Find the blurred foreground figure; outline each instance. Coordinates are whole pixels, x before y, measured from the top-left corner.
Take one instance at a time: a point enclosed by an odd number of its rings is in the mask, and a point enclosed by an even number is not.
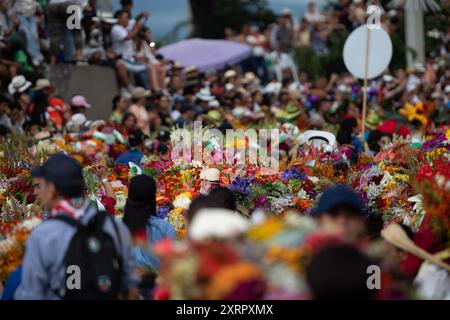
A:
[[[48,300],[63,299],[117,299],[121,296],[128,298],[138,297],[136,287],[138,279],[132,272],[133,250],[130,234],[125,225],[105,212],[97,211],[84,196],[85,186],[81,167],[77,161],[62,154],[56,154],[41,166],[32,171],[33,182],[38,200],[51,216],[32,232],[28,241],[24,259],[21,283],[15,294],[15,299],[44,299]]]

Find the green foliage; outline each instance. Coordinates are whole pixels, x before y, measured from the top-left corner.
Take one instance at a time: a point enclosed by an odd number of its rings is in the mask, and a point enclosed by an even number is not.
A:
[[[255,24],[263,26],[267,25],[275,20],[275,15],[268,7],[266,0],[189,0],[191,8],[192,16],[192,22],[194,26],[194,36],[206,38],[224,38],[224,29],[228,27],[236,31],[240,30],[244,24]]]
[[[346,39],[349,35],[349,31],[336,31],[330,35],[328,42],[329,54],[321,56],[316,54],[312,48],[299,48],[294,51],[294,60],[299,68],[299,69],[307,72],[314,80],[323,77],[327,77],[332,73],[340,73],[346,71],[342,56],[343,47]]]
[[[441,8],[441,12],[435,12],[429,11],[425,13],[424,21],[425,27],[425,32],[433,30],[436,30],[440,32],[444,35],[446,34],[448,29],[450,26],[450,18],[449,20],[450,12],[450,5],[448,2],[440,1]],[[438,39],[430,37],[425,34],[425,43],[427,55],[436,52],[439,47],[443,44],[443,39],[441,38]]]
[[[290,179],[288,183],[288,187],[289,191],[293,194],[297,193],[301,190],[302,186],[302,180],[298,179]]]

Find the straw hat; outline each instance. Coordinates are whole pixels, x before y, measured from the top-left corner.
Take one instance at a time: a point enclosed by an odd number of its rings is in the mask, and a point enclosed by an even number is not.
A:
[[[132,99],[139,99],[148,97],[151,95],[151,91],[146,89],[142,87],[137,87],[133,89],[131,95]]]
[[[229,79],[237,76],[237,72],[235,70],[229,69],[231,70],[227,70],[224,75],[224,79],[227,80]]]
[[[34,88],[36,91],[41,90],[46,88],[50,88],[52,87],[50,82],[49,80],[45,78],[42,78],[37,80],[35,88]]]
[[[277,114],[277,120],[281,122],[289,122],[298,118],[301,114],[301,110],[293,104],[291,103],[289,103],[286,108],[287,109],[283,110]]]
[[[211,110],[205,115],[204,119],[209,121],[213,123],[217,126],[218,126],[222,123],[223,119],[222,116],[219,111],[215,110]]]

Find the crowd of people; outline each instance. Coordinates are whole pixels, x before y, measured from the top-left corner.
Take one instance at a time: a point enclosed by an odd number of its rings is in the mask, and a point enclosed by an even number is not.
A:
[[[450,27],[440,46],[423,64],[386,70],[383,75],[369,82],[367,92],[351,73],[332,74],[327,78],[314,79],[303,70],[297,70],[291,55],[294,47],[311,47],[317,55],[327,55],[328,35],[341,29],[351,30],[365,22],[367,1],[339,0],[332,8],[321,13],[313,2],[297,24],[289,10],[283,11],[276,22],[263,31],[257,26],[245,26],[238,35],[227,28],[226,39],[251,44],[254,54],[239,65],[200,73],[195,66],[182,66],[156,53],[150,28],[145,27],[148,11],[132,17],[133,0],[121,0],[121,9],[113,15],[111,1],[91,1],[84,7],[80,30],[65,30],[65,9],[77,1],[51,0],[46,3],[32,0],[0,1],[1,64],[0,131],[4,159],[1,163],[0,203],[2,207],[0,247],[0,275],[5,299],[178,299],[245,299],[424,298],[449,299],[448,244],[450,177]],[[194,120],[225,133],[227,129],[275,128],[280,130],[280,172],[266,176],[257,168],[237,162],[228,167],[220,163],[209,167],[191,163],[177,163],[171,159],[173,128],[191,129]],[[65,62],[96,64],[115,68],[121,89],[112,101],[110,119],[87,119],[86,110],[98,107],[76,92],[68,102],[55,95],[55,86],[39,72],[44,62],[50,64]],[[383,272],[382,290],[367,287],[367,267],[380,264]],[[78,265],[85,274],[76,293],[65,286],[72,273],[66,266]],[[398,11],[390,12],[382,21],[384,27],[394,33]],[[362,100],[366,93],[369,107],[362,136]],[[416,253],[415,245],[436,256],[440,263]]]

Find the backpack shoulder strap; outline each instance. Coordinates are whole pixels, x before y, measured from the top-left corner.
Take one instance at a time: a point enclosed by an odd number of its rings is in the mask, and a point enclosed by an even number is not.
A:
[[[64,214],[60,214],[58,215],[57,215],[48,219],[49,220],[58,220],[70,225],[76,228],[77,229],[83,226],[83,224],[79,221],[78,220]]]
[[[112,224],[117,237],[119,248],[120,250],[122,246],[122,241],[118,226],[113,216],[109,213],[105,211],[98,211],[96,214],[98,221],[97,219],[97,223],[99,223],[99,226],[103,226],[105,222],[106,219],[110,220]]]

